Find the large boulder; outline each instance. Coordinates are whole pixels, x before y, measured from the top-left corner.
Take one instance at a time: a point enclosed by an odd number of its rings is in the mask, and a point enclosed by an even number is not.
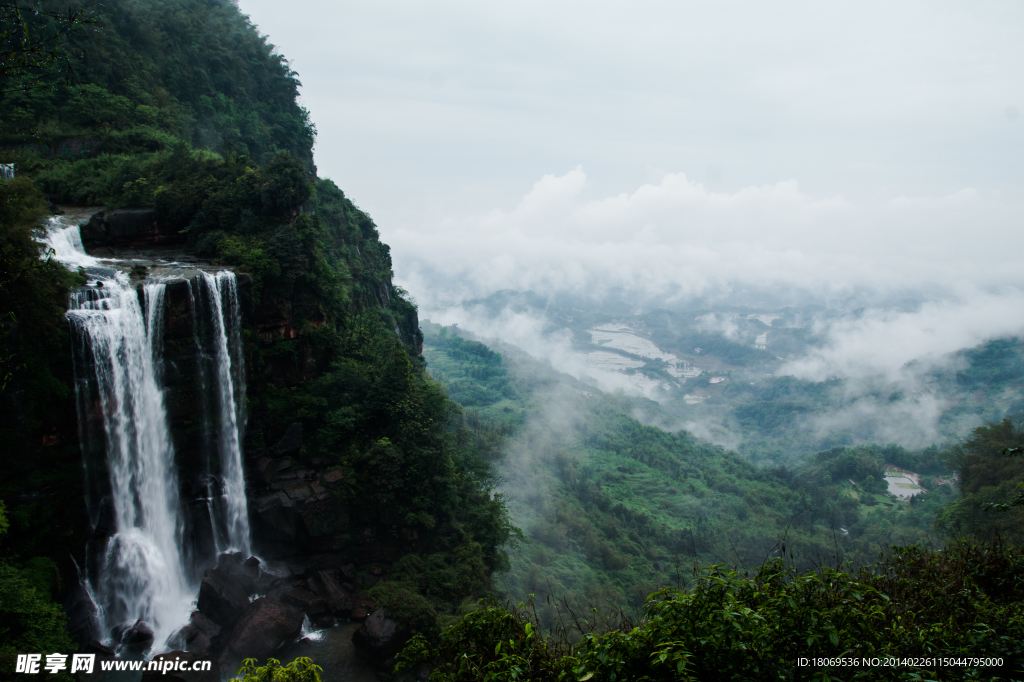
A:
[[[125,650],[135,653],[140,653],[151,648],[154,642],[155,637],[153,629],[146,623],[142,620],[138,620],[125,630],[120,638],[120,644]]]
[[[294,503],[285,492],[274,492],[270,494],[260,497],[251,502],[251,519],[254,525],[254,531],[267,540],[275,542],[287,542],[294,541],[297,535],[296,510]]]
[[[316,571],[309,580],[309,584],[319,596],[323,598],[328,608],[335,616],[348,617],[352,613],[354,599],[352,594],[344,589],[328,571]]]
[[[192,653],[208,655],[211,651],[220,647],[223,637],[221,636],[222,628],[200,611],[195,611],[191,614],[190,623],[174,634],[167,645]]]
[[[141,238],[145,239],[151,237],[157,233],[157,216],[154,209],[117,209],[106,216],[107,230],[108,236],[120,240],[135,240]]]
[[[236,623],[233,634],[221,657],[221,670],[232,672],[243,658],[255,658],[261,661],[278,652],[299,637],[304,619],[303,612],[295,607],[259,597],[253,602],[240,620]]]
[[[408,640],[408,634],[393,620],[386,618],[384,609],[380,608],[370,615],[354,633],[352,639],[356,649],[367,661],[376,666],[382,665],[395,656],[404,646]]]
[[[168,640],[169,647],[197,654],[208,654],[214,649],[218,648],[222,640],[221,634],[222,628],[209,618],[199,611],[195,611],[191,614],[190,623],[177,630]]]
[[[257,585],[260,572],[259,568],[260,562],[256,557],[246,557],[240,552],[221,554],[217,561],[216,569],[226,574],[236,581],[247,595],[251,595],[257,593]]]
[[[239,619],[249,606],[248,594],[239,582],[230,575],[217,569],[208,569],[205,573],[201,583],[197,605],[198,610],[222,627],[229,628]]]
[[[326,602],[323,598],[303,589],[296,588],[285,591],[281,594],[280,601],[298,608],[308,615],[314,617],[322,615],[326,613],[328,609]]]

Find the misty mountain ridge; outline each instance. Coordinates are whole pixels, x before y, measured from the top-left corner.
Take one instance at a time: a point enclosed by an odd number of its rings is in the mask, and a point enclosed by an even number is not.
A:
[[[915,449],[955,442],[986,421],[995,422],[1018,415],[1024,389],[1024,345],[1018,336],[989,339],[972,346],[909,358],[899,364],[887,360],[870,362],[870,345],[885,341],[864,334],[856,325],[869,323],[880,311],[860,307],[846,311],[821,304],[772,308],[738,305],[704,307],[696,304],[648,311],[615,297],[608,305],[573,296],[504,291],[435,313],[432,319],[453,323],[480,336],[512,344],[599,389],[646,397],[658,404],[657,409],[636,412],[641,420],[669,430],[685,429],[761,464],[796,464],[810,454],[833,447],[872,443],[892,443]],[[843,333],[865,337],[869,351],[858,350],[848,362],[841,357]],[[923,303],[902,298],[884,314],[897,318],[921,314]]]

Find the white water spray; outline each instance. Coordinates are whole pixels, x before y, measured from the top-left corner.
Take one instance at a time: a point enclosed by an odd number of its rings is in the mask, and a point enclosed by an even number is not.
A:
[[[68,225],[58,216],[54,216],[49,219],[46,232],[42,240],[53,252],[53,257],[70,269],[93,266],[100,262],[96,258],[87,254],[82,243],[80,228],[78,225]]]

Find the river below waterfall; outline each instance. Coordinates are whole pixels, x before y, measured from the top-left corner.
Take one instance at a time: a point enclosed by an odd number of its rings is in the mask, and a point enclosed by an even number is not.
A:
[[[308,657],[324,669],[321,675],[322,682],[376,682],[377,678],[372,667],[359,658],[352,641],[353,634],[359,627],[359,623],[343,623],[334,627],[310,632],[301,640],[284,652],[280,659],[282,663],[287,664],[299,657]]]

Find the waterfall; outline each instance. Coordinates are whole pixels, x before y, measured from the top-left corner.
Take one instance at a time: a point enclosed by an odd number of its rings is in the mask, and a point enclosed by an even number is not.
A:
[[[58,216],[53,216],[49,220],[46,232],[42,240],[53,252],[53,257],[70,269],[92,266],[98,264],[98,259],[88,255],[85,251],[81,237],[80,227],[76,225],[68,225]]]
[[[217,450],[223,484],[223,500],[225,533],[218,540],[218,552],[231,551],[249,552],[249,528],[241,456],[241,436],[243,427],[244,367],[241,356],[240,321],[236,280],[232,272],[223,271],[215,273],[203,272],[202,278],[211,301],[215,355],[217,404],[219,408]],[[231,314],[225,314],[226,307]]]
[[[165,283],[147,284],[144,288],[144,306],[126,274],[118,272],[111,278],[99,280],[103,287],[73,291],[68,315],[76,342],[82,345],[77,357],[91,360],[91,372],[102,413],[106,446],[106,459],[115,531],[106,541],[98,575],[90,577],[100,607],[104,626],[108,629],[128,620],[142,619],[151,625],[160,643],[187,620],[195,591],[186,579],[181,561],[178,486],[163,394],[158,379],[156,352],[164,309]],[[89,390],[77,381],[76,389]]]
[[[123,623],[144,620],[153,628],[158,649],[188,619],[203,570],[215,564],[218,552],[251,550],[241,451],[245,422],[245,386],[237,280],[231,271],[208,272],[175,264],[172,275],[159,275],[159,263],[147,263],[157,271],[138,286],[122,271],[140,263],[100,260],[85,253],[78,227],[53,218],[44,239],[52,255],[69,267],[84,268],[90,284],[72,293],[67,317],[71,323],[80,432],[86,475],[87,499],[94,531],[85,572],[104,629],[101,638]],[[188,287],[198,363],[198,387],[202,400],[192,410],[213,413],[206,425],[213,427],[210,448],[219,467],[200,473],[210,479],[207,523],[216,547],[200,551],[186,536],[187,515],[180,494],[184,474],[178,470],[165,399],[164,343],[168,282],[184,278]],[[200,325],[209,331],[200,339]]]

